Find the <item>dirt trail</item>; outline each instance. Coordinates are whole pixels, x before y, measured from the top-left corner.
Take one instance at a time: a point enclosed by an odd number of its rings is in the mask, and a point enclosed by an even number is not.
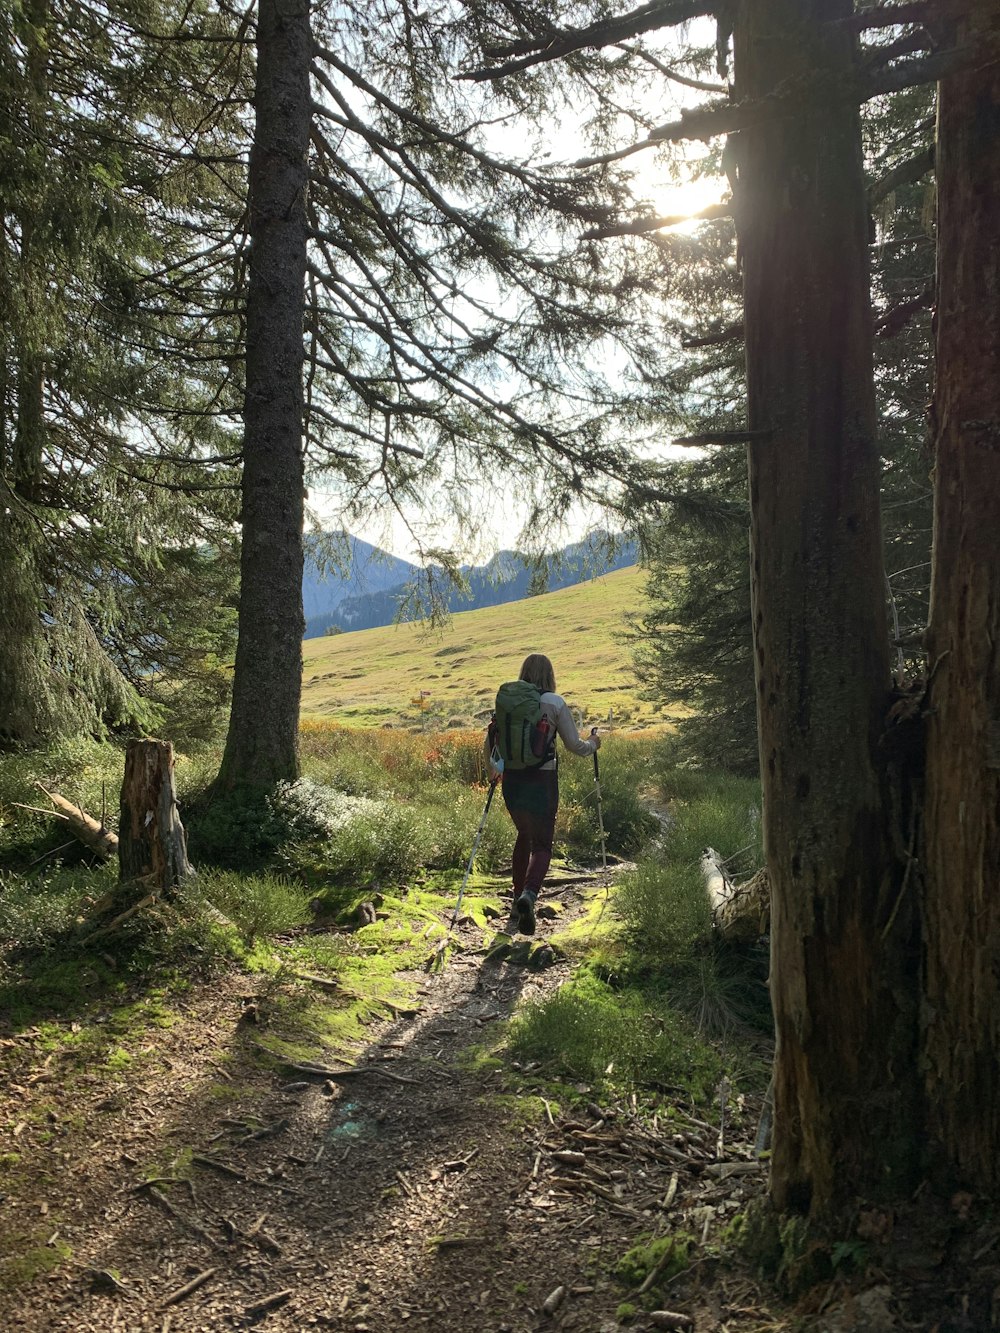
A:
[[[547,994],[569,976],[563,960],[537,974],[510,960],[457,952],[440,974],[421,976],[419,1014],[375,1027],[355,1072],[335,1082],[263,1067],[252,1044],[258,1030],[241,1022],[238,977],[191,994],[182,1023],[164,1031],[146,1068],[111,1097],[94,1076],[91,1093],[60,1099],[59,1086],[43,1081],[13,1091],[0,1148],[18,1147],[38,1186],[0,1204],[3,1232],[35,1236],[41,1246],[70,1248],[62,1265],[0,1298],[6,1329],[47,1331],[215,1330],[228,1328],[382,1330],[413,1328],[521,1333],[544,1327],[611,1333],[625,1291],[608,1272],[642,1232],[721,1225],[760,1184],[753,1168],[728,1180],[713,1179],[714,1131],[689,1118],[683,1133],[664,1134],[621,1106],[604,1117],[596,1105],[578,1118],[528,1119],[516,1098],[504,1097],[505,1069],[483,1072],[467,1054],[519,1001]],[[713,1286],[707,1260],[683,1278],[676,1299],[701,1312],[700,1328],[745,1328],[739,1292]],[[44,1095],[51,1107],[49,1143],[33,1124],[13,1137],[32,1101]],[[566,888],[564,922],[581,910],[579,890]],[[143,1186],[151,1162],[163,1163],[161,1185]],[[551,1314],[543,1305],[559,1286],[566,1290]],[[227,1047],[237,1056],[223,1067],[217,1057]],[[739,1134],[753,1129],[749,1107]]]

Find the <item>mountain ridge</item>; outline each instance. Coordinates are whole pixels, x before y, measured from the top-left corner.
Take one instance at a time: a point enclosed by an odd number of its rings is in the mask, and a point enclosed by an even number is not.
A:
[[[547,591],[554,591],[636,563],[637,543],[601,531],[538,560],[515,551],[500,551],[484,565],[460,567],[466,587],[455,587],[443,566],[420,567],[385,552],[358,538],[333,533],[310,541],[303,584],[303,600],[306,617],[306,639],[420,619],[434,608],[454,612],[504,604]],[[342,560],[345,546],[349,551],[346,575],[324,571],[323,549],[332,546]]]

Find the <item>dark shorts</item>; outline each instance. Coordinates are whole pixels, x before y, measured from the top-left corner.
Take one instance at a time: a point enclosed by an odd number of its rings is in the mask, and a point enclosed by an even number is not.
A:
[[[558,806],[558,770],[526,770],[504,771],[502,783],[502,793],[505,804],[512,817],[521,812],[543,821],[554,821]]]

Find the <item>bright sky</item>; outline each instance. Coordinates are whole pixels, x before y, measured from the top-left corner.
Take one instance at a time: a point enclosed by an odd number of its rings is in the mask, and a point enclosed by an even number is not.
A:
[[[466,498],[478,519],[478,533],[472,538],[464,537],[441,501],[441,512],[434,512],[433,500],[413,522],[417,541],[402,518],[391,511],[361,524],[347,524],[354,535],[405,559],[418,560],[418,546],[454,549],[462,562],[482,564],[499,550],[524,545],[524,526],[530,501],[526,499],[523,513],[510,513],[510,493],[482,489]],[[722,177],[696,175],[697,161],[706,150],[701,143],[672,146],[673,173],[655,150],[646,150],[630,157],[637,197],[646,199],[656,216],[688,216],[721,201],[728,186]],[[580,539],[590,529],[609,526],[600,506],[580,504],[563,515],[545,544],[550,549]],[[709,95],[658,76],[651,87],[656,98],[655,123],[676,119],[682,108],[703,103]],[[307,505],[322,527],[342,526],[338,497],[334,491],[311,486]],[[587,151],[579,134],[565,128],[548,146],[553,157],[572,162]],[[703,25],[705,32],[689,30],[687,40],[693,44],[714,44],[714,24]],[[675,230],[692,231],[699,223],[679,224]],[[643,137],[628,132],[621,142]]]

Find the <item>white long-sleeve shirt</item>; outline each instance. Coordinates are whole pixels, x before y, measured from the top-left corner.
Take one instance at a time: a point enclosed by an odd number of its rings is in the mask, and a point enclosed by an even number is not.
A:
[[[564,698],[556,693],[544,692],[541,697],[541,703],[543,714],[548,720],[563,743],[572,753],[585,758],[595,753],[597,747],[594,738],[581,738],[569,707]],[[556,759],[539,766],[544,770],[556,768]]]

